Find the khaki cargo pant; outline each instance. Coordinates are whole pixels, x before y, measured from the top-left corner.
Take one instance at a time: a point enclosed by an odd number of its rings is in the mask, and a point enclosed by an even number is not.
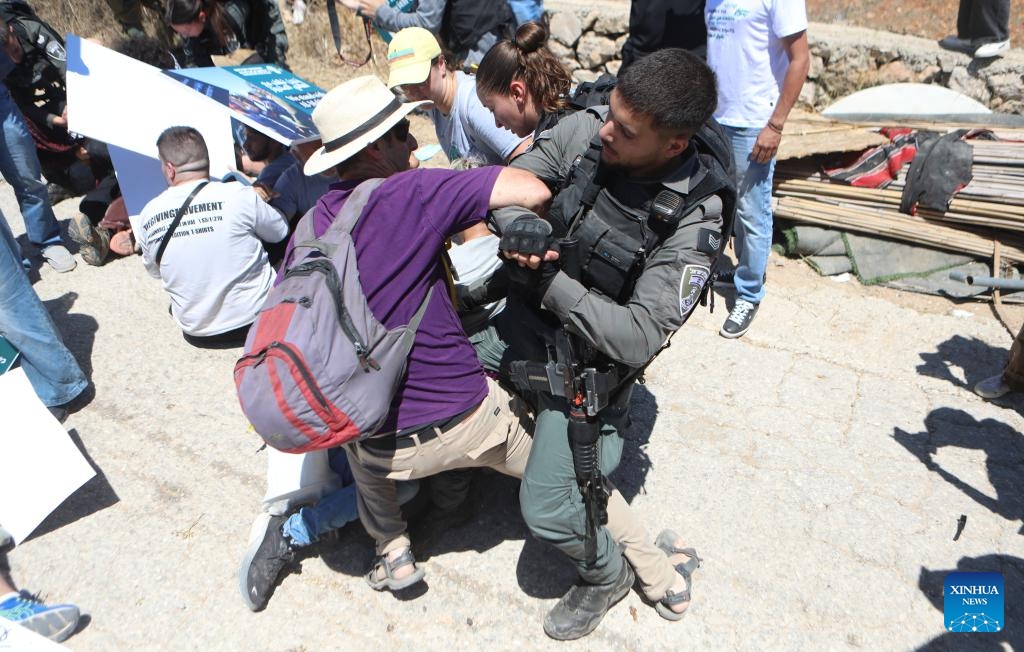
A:
[[[1010,355],[1003,372],[1004,381],[1016,391],[1024,391],[1024,326],[1021,327],[1011,346]]]
[[[524,402],[506,391],[493,380],[488,379],[488,395],[471,415],[447,432],[438,432],[436,437],[423,443],[414,435],[415,445],[391,451],[382,451],[354,443],[345,447],[358,491],[357,505],[360,518],[366,530],[375,541],[378,556],[411,545],[405,529],[407,525],[401,514],[396,495],[395,481],[423,478],[453,469],[480,467],[488,467],[515,477],[521,477],[526,466],[531,446],[532,419]]]

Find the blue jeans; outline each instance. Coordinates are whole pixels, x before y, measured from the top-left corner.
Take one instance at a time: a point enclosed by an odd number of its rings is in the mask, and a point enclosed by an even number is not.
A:
[[[87,387],[88,382],[76,360],[62,342],[48,313],[32,287],[22,265],[18,245],[6,220],[0,214],[0,332],[21,354],[20,363],[40,400],[47,406],[57,406],[71,401]]]
[[[18,108],[5,85],[0,84],[0,119],[2,123],[0,134],[0,173],[14,189],[25,225],[29,241],[39,247],[61,243],[59,225],[51,206],[33,139]]]
[[[338,448],[329,451],[330,467],[342,479],[342,487],[324,496],[314,505],[302,508],[290,516],[282,526],[282,531],[296,547],[308,546],[318,541],[321,536],[358,519],[356,486],[347,458],[342,449]],[[399,504],[404,504],[413,498],[418,490],[418,480],[397,482],[397,495]]]
[[[544,13],[542,0],[507,0],[507,3],[513,12],[517,26],[521,25],[526,22],[534,21],[538,21],[542,18]]]
[[[734,279],[737,298],[759,305],[764,296],[764,278],[772,241],[773,217],[771,206],[772,181],[775,165],[775,158],[764,164],[752,162],[749,158],[761,129],[722,126],[731,143],[736,165],[738,197],[734,230],[734,246],[738,259]]]

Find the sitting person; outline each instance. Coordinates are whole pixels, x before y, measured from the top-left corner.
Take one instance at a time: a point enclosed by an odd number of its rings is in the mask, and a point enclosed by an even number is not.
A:
[[[322,146],[320,140],[293,145],[291,149],[292,165],[283,171],[273,187],[273,192],[270,196],[270,204],[283,213],[293,230],[297,222],[329,189],[330,184],[338,179],[331,171],[308,176],[304,174],[303,167],[311,154]]]
[[[337,178],[330,172],[308,176],[303,173],[303,167],[309,156],[321,146],[322,142],[320,140],[294,145],[291,149],[292,156],[280,158],[291,161],[290,165],[281,173],[270,192],[266,192],[260,185],[256,185],[257,192],[275,208],[282,212],[289,224],[289,235],[293,232],[300,218],[315,205],[316,201],[328,191],[330,185]],[[287,243],[287,239],[279,243],[267,247],[271,263],[276,267],[282,260]]]
[[[145,205],[140,216],[140,232],[136,234],[147,270],[162,282],[171,299],[170,312],[188,342],[196,346],[241,346],[272,284],[273,271],[261,241],[276,243],[287,237],[288,225],[282,215],[259,198],[250,186],[209,180],[209,152],[202,136],[194,127],[170,127],[159,136],[157,143],[162,170],[169,188]],[[172,229],[172,224],[183,211],[182,220]]]
[[[4,3],[0,8],[0,17],[7,21],[7,52],[17,65],[8,77],[6,83],[31,132],[43,173],[48,181],[59,185],[58,196],[80,196],[95,188],[99,181],[113,174],[113,168],[104,143],[70,134],[67,121],[66,56],[63,37],[24,3]]]
[[[420,27],[409,27],[398,32],[389,44],[388,53],[389,71],[388,86],[401,92],[410,101],[426,100],[432,103],[430,116],[434,124],[438,140],[449,161],[467,157],[479,158],[488,164],[503,164],[526,149],[531,141],[496,125],[493,116],[477,97],[475,77],[456,69],[451,55],[446,55],[434,35]]]
[[[286,147],[277,141],[249,126],[244,126],[243,148],[249,159],[254,162],[263,164],[253,183],[263,188],[268,192],[272,190],[283,172],[292,166],[293,159],[286,155]]]

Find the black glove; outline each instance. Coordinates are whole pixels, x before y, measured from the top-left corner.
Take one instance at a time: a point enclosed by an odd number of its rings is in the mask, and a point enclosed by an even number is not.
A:
[[[542,261],[539,267],[535,270],[525,266],[520,266],[516,261],[506,259],[503,267],[509,286],[509,292],[517,294],[522,297],[527,304],[539,306],[541,301],[552,283],[560,268],[558,261]]]
[[[543,257],[546,251],[552,248],[552,229],[550,223],[537,217],[529,216],[522,216],[517,218],[507,227],[503,231],[499,246],[501,252],[515,252],[526,255],[535,255]]]

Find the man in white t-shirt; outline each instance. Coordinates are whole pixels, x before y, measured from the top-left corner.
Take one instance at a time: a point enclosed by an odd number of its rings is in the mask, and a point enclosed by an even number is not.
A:
[[[259,198],[253,188],[237,183],[223,183],[209,180],[209,159],[207,147],[201,133],[190,127],[171,127],[163,132],[157,142],[162,171],[170,187],[146,205],[141,214],[141,228],[138,238],[146,268],[153,277],[160,278],[171,300],[171,313],[191,345],[216,347],[241,345],[273,282],[274,273],[262,242],[277,243],[288,235],[288,225],[283,216]],[[190,202],[160,256],[161,243],[188,197]]]
[[[737,169],[738,198],[734,240],[738,260],[734,275],[736,302],[719,333],[725,338],[740,338],[747,332],[764,296],[764,282],[772,236],[771,190],[776,154],[786,120],[806,78],[809,65],[805,0],[707,0],[704,14],[707,27],[707,61],[718,77],[718,107],[714,115],[731,141]]]

